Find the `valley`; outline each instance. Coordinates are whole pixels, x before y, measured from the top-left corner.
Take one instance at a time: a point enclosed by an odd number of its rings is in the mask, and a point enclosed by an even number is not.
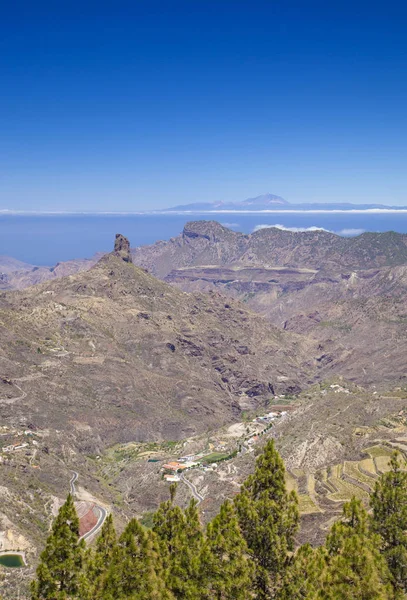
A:
[[[0,550],[10,553],[23,552],[28,566],[5,570],[9,588],[30,578],[49,527],[69,488],[74,493],[83,537],[90,543],[110,511],[120,531],[134,514],[148,527],[158,504],[168,498],[170,482],[177,482],[177,502],[185,507],[194,496],[205,523],[215,516],[224,499],[235,497],[267,440],[273,438],[286,463],[286,486],[298,493],[302,523],[297,542],[321,543],[345,501],[355,495],[365,503],[376,478],[387,469],[391,451],[398,448],[404,456],[407,448],[406,314],[407,254],[406,236],[398,234],[371,234],[348,240],[321,231],[296,234],[268,229],[246,237],[212,222],[190,222],[179,238],[132,250],[124,236],[117,236],[114,251],[92,262],[79,262],[31,287],[20,270],[21,289],[0,291],[0,470]]]

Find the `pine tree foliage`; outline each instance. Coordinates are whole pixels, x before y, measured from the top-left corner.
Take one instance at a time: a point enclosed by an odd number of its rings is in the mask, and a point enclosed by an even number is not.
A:
[[[117,538],[111,513],[106,518],[96,543],[94,551],[89,550],[85,559],[85,572],[81,582],[81,588],[82,600],[95,600],[101,597],[105,583],[109,567],[113,560],[117,546]]]
[[[382,538],[382,549],[393,577],[394,584],[397,589],[407,592],[407,472],[402,470],[400,453],[395,452],[391,458],[389,472],[383,474],[376,483],[371,499],[372,517],[372,527]]]
[[[283,584],[278,596],[279,600],[317,600],[317,594],[321,587],[323,578],[327,567],[327,558],[325,548],[320,548],[314,549],[308,543],[299,548],[286,571]]]
[[[283,462],[275,448],[274,441],[266,443],[263,454],[257,459],[255,473],[248,477],[235,501],[240,525],[244,537],[247,543],[249,554],[255,564],[255,580],[254,587],[258,600],[263,600],[275,597],[282,584],[283,579],[290,560],[290,554],[294,549],[294,536],[298,528],[299,522],[298,500],[295,493],[287,493],[285,483],[285,470]]]
[[[112,560],[106,578],[101,596],[102,600],[114,600],[118,598],[125,600],[168,600],[174,598],[166,587],[166,576],[161,557],[158,541],[154,533],[145,529],[136,519],[132,519],[120,537],[117,546],[114,551]]]
[[[188,541],[188,547],[192,555],[198,555],[202,547],[204,537],[198,509],[198,502],[193,498],[185,511],[186,527],[186,534]]]
[[[84,542],[79,540],[79,520],[74,506],[73,497],[69,494],[65,503],[61,508],[53,524],[51,533],[47,541],[45,549],[41,555],[41,561],[37,570],[37,578],[32,585],[32,600],[41,600],[45,599],[62,600],[69,598],[77,598],[79,593],[85,547]]]
[[[248,556],[246,543],[241,533],[235,509],[231,501],[226,501],[221,507],[220,512],[208,526],[206,538],[201,557],[201,591],[200,598],[207,600],[246,600],[251,594],[254,566]]]
[[[203,534],[195,501],[192,501],[185,513],[178,505],[174,505],[175,487],[171,487],[171,499],[161,504],[154,516],[153,530],[157,535],[160,541],[164,565],[168,573],[168,586],[177,599],[196,600],[199,596],[199,571],[200,551],[203,539]]]
[[[356,598],[363,600],[390,600],[393,596],[392,589],[390,585],[390,574],[385,559],[379,552],[380,538],[369,530],[367,513],[360,501],[354,498],[344,505],[342,521],[335,523],[332,528],[326,542],[327,556],[327,568],[324,575],[318,597],[325,598],[329,600],[349,600]]]
[[[219,514],[202,530],[197,503],[193,500],[185,511],[175,504],[176,487],[170,486],[170,500],[161,504],[154,516],[153,530],[148,530],[133,518],[117,540],[112,517],[108,516],[93,549],[86,550],[84,542],[79,540],[79,523],[72,497],[68,497],[54,522],[32,585],[32,600],[327,600],[401,600],[405,595],[407,576],[407,473],[402,470],[399,455],[392,456],[390,470],[379,478],[371,498],[372,516],[368,516],[361,502],[355,499],[344,505],[342,519],[333,525],[323,546],[316,548],[306,545],[295,550],[294,537],[298,527],[299,514],[296,495],[286,492],[283,463],[272,442],[265,446],[263,455],[258,458],[254,474],[248,477],[234,503],[227,501],[221,506]]]

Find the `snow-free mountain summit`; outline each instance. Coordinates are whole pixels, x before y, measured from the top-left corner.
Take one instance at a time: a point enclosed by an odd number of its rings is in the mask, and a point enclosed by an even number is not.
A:
[[[186,204],[164,209],[157,212],[173,212],[198,214],[230,212],[269,212],[292,211],[339,211],[372,210],[407,210],[406,206],[392,206],[385,204],[353,204],[348,202],[304,203],[291,203],[280,196],[269,193],[264,194],[241,201],[231,202],[202,202]]]

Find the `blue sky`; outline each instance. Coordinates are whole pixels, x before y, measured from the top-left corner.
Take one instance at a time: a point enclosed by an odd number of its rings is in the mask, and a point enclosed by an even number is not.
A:
[[[294,202],[350,201],[407,205],[407,8],[400,2],[273,2],[216,0],[104,2],[16,2],[3,3],[0,16],[0,209],[131,210],[158,208],[195,201],[239,200],[269,191]]]

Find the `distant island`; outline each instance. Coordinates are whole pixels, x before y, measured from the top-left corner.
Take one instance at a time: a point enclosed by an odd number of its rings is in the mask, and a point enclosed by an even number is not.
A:
[[[380,204],[366,204],[338,203],[306,203],[294,204],[277,195],[268,193],[241,201],[235,202],[202,202],[194,203],[167,208],[154,212],[165,213],[169,212],[190,213],[201,213],[242,212],[254,212],[309,211],[364,211],[368,210],[373,211],[407,211],[407,206],[392,206]]]

